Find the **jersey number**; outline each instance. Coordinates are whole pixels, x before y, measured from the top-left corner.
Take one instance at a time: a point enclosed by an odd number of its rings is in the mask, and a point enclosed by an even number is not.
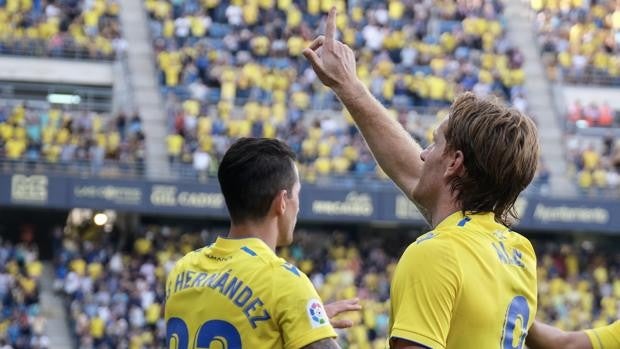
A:
[[[219,320],[211,320],[202,324],[198,330],[195,337],[195,343],[190,347],[197,349],[209,349],[213,343],[215,348],[232,349],[241,349],[241,338],[239,333],[233,325],[225,321]],[[172,349],[189,349],[189,333],[187,325],[182,319],[174,317],[168,320],[166,328],[167,348]]]
[[[505,319],[501,343],[501,349],[522,349],[527,333],[527,326],[529,319],[529,307],[526,299],[522,296],[515,296],[512,300],[508,308]],[[517,328],[520,332],[516,333]],[[517,325],[521,326],[518,328]]]

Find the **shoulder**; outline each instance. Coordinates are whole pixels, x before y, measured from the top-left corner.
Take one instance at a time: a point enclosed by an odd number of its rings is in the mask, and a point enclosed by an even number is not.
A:
[[[314,287],[307,275],[293,264],[281,258],[278,258],[271,261],[270,266],[270,276],[273,283],[273,286],[277,293],[284,297],[290,297],[294,298],[298,295],[303,295],[305,296],[310,292],[314,293]]]
[[[431,231],[422,235],[407,247],[402,256],[400,264],[413,264],[417,265],[435,261],[450,262],[455,262],[454,242],[450,235],[445,233],[444,231]]]
[[[274,260],[269,261],[269,266],[272,270],[272,274],[275,280],[283,283],[292,282],[296,282],[309,280],[305,273],[300,270],[293,264],[289,262],[282,258],[277,258],[272,259]]]
[[[189,266],[198,262],[203,251],[209,247],[203,247],[196,250],[190,252],[186,254],[178,260],[175,263],[173,268],[170,273],[171,274],[175,273],[176,270],[179,270]]]
[[[510,239],[511,245],[516,248],[526,253],[536,260],[535,251],[531,242],[525,237],[519,233],[511,230],[508,230],[508,239]]]

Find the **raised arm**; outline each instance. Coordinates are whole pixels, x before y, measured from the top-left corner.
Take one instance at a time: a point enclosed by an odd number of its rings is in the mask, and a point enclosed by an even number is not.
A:
[[[303,51],[304,56],[308,59],[320,80],[334,91],[349,111],[356,123],[376,160],[385,172],[408,197],[412,200],[412,193],[421,176],[422,162],[420,158],[421,148],[398,122],[390,117],[387,111],[372,95],[357,77],[355,55],[349,47],[335,39],[336,31],[336,9],[332,8],[328,16],[325,36],[320,36],[314,40],[310,46]]]

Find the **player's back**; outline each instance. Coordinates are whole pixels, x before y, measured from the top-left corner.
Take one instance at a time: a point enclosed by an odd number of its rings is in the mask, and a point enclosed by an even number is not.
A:
[[[462,230],[453,232],[455,251],[463,272],[460,300],[454,310],[454,316],[448,339],[447,347],[462,348],[478,343],[478,348],[522,348],[529,328],[535,319],[537,304],[536,257],[530,242],[522,236],[493,221],[492,216],[478,217],[474,215],[471,221],[463,225]],[[475,331],[480,333],[479,341],[475,339]]]
[[[167,280],[165,313],[168,341],[177,343],[171,347],[182,349],[198,347],[206,348],[217,342],[220,348],[298,348],[318,340],[336,336],[326,316],[319,298],[307,277],[292,265],[279,258],[262,240],[255,238],[233,240],[219,238],[214,244],[190,253],[178,261]]]
[[[522,348],[527,332],[534,320],[537,306],[536,259],[531,244],[522,236],[495,222],[492,214],[482,214],[465,217],[458,213],[449,217],[431,232],[421,237],[409,247],[403,256],[404,263],[397,268],[393,290],[396,319],[391,335],[414,341],[435,348]],[[400,319],[416,316],[420,319],[408,322]],[[407,275],[415,273],[432,273],[420,277]],[[404,306],[411,314],[401,313]],[[411,309],[413,303],[423,304]]]

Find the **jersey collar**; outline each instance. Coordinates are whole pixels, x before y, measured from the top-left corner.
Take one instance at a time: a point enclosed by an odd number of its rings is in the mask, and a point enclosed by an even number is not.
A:
[[[229,253],[239,251],[237,250],[242,250],[251,255],[253,253],[257,255],[262,255],[269,254],[274,255],[275,253],[269,247],[265,242],[258,238],[247,238],[235,239],[220,237],[218,237],[211,249],[215,252]]]
[[[471,221],[480,222],[491,222],[495,223],[495,216],[493,212],[487,212],[472,214],[464,215],[460,210],[452,214],[447,217],[436,226],[434,230],[437,230],[447,228],[462,227]]]

